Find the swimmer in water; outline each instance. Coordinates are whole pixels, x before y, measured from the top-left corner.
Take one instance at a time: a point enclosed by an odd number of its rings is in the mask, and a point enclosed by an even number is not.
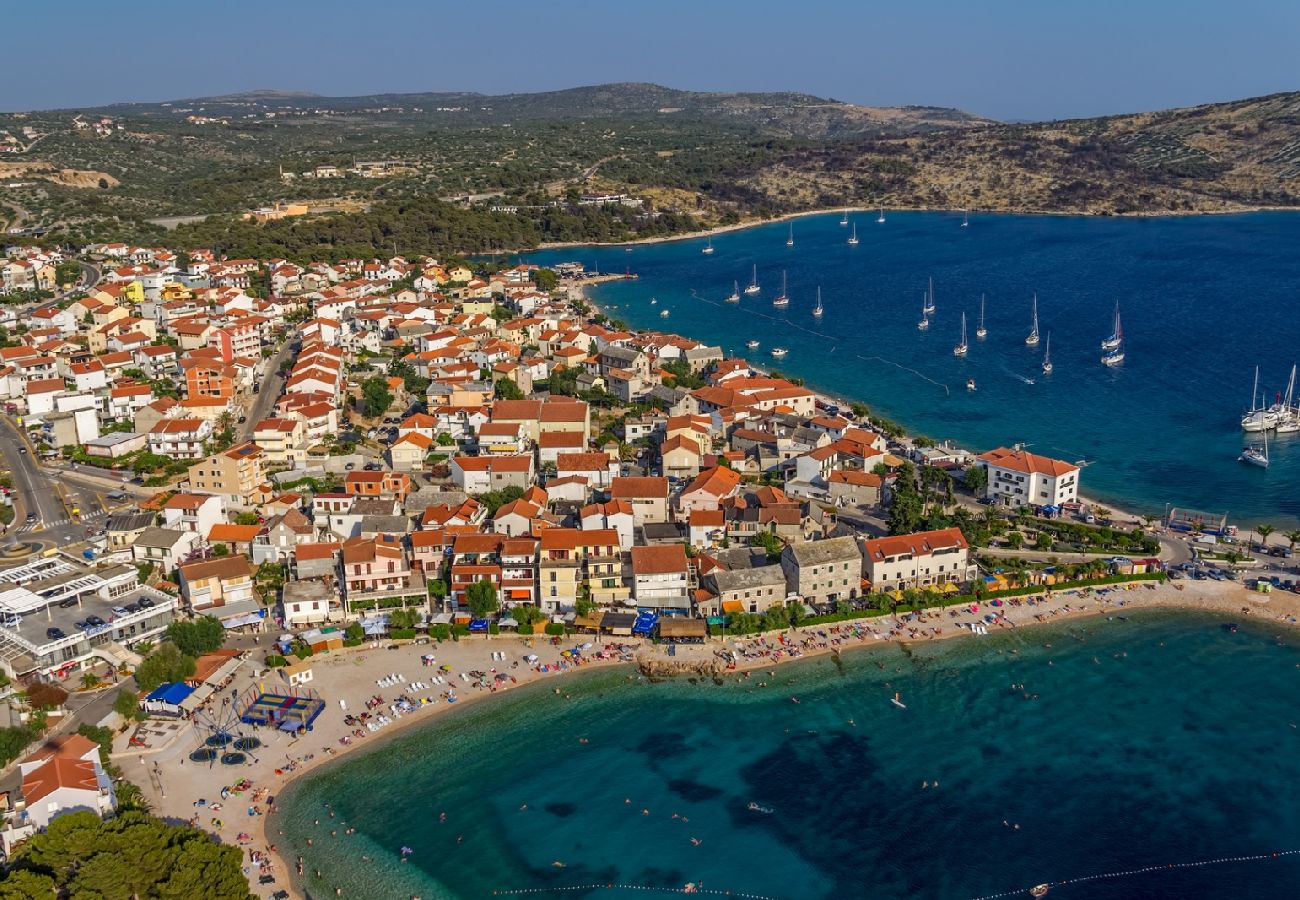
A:
[[[698,846],[702,844],[702,839],[691,837],[691,842],[694,846]]]

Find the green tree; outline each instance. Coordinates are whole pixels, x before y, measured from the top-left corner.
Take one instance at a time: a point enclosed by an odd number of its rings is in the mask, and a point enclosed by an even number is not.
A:
[[[238,513],[235,520],[235,524],[246,526],[255,525],[259,524],[259,518],[256,513],[250,512]]]
[[[764,549],[769,560],[775,560],[779,559],[784,548],[784,542],[774,533],[767,531],[761,531],[751,536],[749,541],[750,545]]]
[[[344,631],[345,637],[348,641],[360,641],[364,639],[364,630],[359,622],[351,622]]]
[[[381,416],[392,404],[394,399],[388,387],[386,379],[380,376],[373,376],[362,382],[362,397],[367,415],[374,417]]]
[[[963,479],[967,489],[977,496],[983,495],[988,483],[987,472],[984,467],[973,463],[964,470]]]
[[[162,684],[180,681],[194,674],[195,668],[195,658],[182,653],[174,643],[164,641],[156,651],[141,663],[135,674],[136,682],[142,691],[151,692]]]
[[[858,419],[863,419],[869,416],[869,408],[864,404],[860,402],[854,402],[850,404],[850,411],[853,416]]]
[[[1286,537],[1289,542],[1290,550],[1294,553],[1296,543],[1300,541],[1300,530],[1292,530],[1286,532],[1284,536]]]
[[[114,711],[128,721],[142,719],[142,714],[138,704],[139,700],[135,691],[128,689],[122,689],[114,700]]]
[[[211,616],[202,616],[190,621],[174,621],[167,626],[167,636],[183,654],[194,657],[215,651],[223,646],[226,638],[225,628],[219,620]]]
[[[1010,548],[1016,550],[1020,549],[1022,546],[1024,541],[1024,537],[1022,533],[1018,531],[1012,531],[1007,537],[1007,542]]]
[[[550,269],[542,268],[534,270],[531,274],[531,279],[540,291],[549,292],[553,291],[558,287],[559,281],[559,277],[556,272]]]
[[[446,582],[440,579],[432,579],[427,582],[427,588],[430,597],[440,601],[444,599],[448,593],[448,588]]]
[[[573,368],[565,368],[552,371],[548,380],[549,393],[559,396],[576,396],[577,388],[578,370]]]
[[[446,447],[454,445],[456,443],[454,438],[448,432],[440,432],[435,439],[438,446]]]
[[[575,605],[575,611],[578,616],[582,617],[589,616],[596,610],[596,604],[592,599],[589,592],[585,590],[576,598]]]
[[[469,585],[465,591],[466,603],[473,617],[480,619],[495,613],[499,610],[499,601],[496,586],[489,580],[483,579]]]
[[[508,400],[519,400],[524,399],[525,395],[516,382],[508,378],[500,378],[495,383],[495,395],[497,399]]]

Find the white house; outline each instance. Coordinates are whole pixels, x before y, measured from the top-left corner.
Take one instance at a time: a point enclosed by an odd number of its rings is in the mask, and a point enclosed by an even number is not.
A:
[[[999,448],[978,456],[978,462],[987,472],[987,486],[984,495],[1004,505],[1015,506],[1029,505],[1040,506],[1058,505],[1078,500],[1079,467],[1073,464],[1017,449]]]
[[[871,590],[876,592],[962,583],[975,578],[976,568],[969,563],[968,544],[958,528],[940,530],[868,540],[863,543],[863,567]]]
[[[52,819],[66,812],[89,810],[102,817],[112,813],[117,805],[111,781],[101,764],[98,744],[81,735],[72,734],[53,739],[19,763],[22,780],[22,794],[27,820],[38,829],[46,829]]]

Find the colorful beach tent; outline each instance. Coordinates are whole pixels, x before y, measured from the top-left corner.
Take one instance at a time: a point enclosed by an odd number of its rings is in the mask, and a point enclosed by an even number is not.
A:
[[[484,633],[488,632],[489,628],[488,620],[484,619],[474,619],[469,624],[469,631],[472,633]]]

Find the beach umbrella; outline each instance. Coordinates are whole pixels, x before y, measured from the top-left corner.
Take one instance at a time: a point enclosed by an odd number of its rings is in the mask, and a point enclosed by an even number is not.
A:
[[[534,654],[530,654],[525,657],[526,662],[536,662],[539,657]]]
[[[452,671],[452,666],[448,664],[443,664],[440,668],[441,671],[448,672]]]

